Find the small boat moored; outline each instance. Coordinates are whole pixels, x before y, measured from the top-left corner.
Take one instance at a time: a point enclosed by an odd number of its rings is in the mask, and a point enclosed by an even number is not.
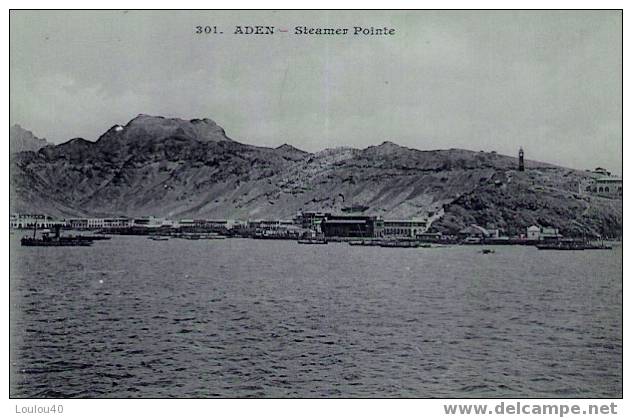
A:
[[[380,242],[379,246],[381,247],[392,248],[419,248],[421,245],[421,243],[416,241],[402,240],[397,240],[389,241],[391,240],[386,240],[381,242]]]
[[[300,239],[296,242],[298,242],[298,244],[328,244],[328,241],[325,239]]]

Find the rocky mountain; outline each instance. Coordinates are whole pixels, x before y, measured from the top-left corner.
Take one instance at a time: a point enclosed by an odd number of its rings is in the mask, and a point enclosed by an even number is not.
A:
[[[50,144],[45,139],[36,137],[32,132],[23,128],[18,123],[10,127],[9,137],[10,143],[10,152],[15,153],[25,151],[36,151]]]
[[[389,141],[366,149],[336,148],[311,154],[286,144],[276,148],[257,147],[230,140],[222,128],[209,119],[184,120],[140,115],[124,126],[113,126],[95,142],[78,138],[34,152],[21,152],[11,157],[11,205],[13,211],[46,213],[57,216],[151,215],[178,218],[196,217],[245,219],[290,218],[300,210],[316,210],[340,212],[353,206],[365,207],[363,214],[377,214],[391,219],[430,216],[435,230],[454,232],[471,223],[502,228],[509,233],[521,232],[530,224],[555,225],[568,234],[586,230],[613,236],[621,235],[622,201],[591,196],[583,192],[592,174],[526,160],[526,172],[516,172],[517,159],[497,154],[456,149],[424,151],[402,147]]]

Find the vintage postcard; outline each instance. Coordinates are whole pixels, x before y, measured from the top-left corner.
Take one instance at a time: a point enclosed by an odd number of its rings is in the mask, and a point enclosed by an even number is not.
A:
[[[9,397],[14,398],[386,398],[617,399],[623,397],[623,303],[622,10],[14,10],[10,12],[10,338]],[[445,414],[465,414],[455,405],[446,404]]]

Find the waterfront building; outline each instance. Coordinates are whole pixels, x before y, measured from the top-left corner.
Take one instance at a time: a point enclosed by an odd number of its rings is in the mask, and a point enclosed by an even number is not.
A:
[[[157,218],[153,216],[146,217],[136,218],[132,220],[130,226],[140,227],[157,228],[163,225],[164,219],[160,218]]]
[[[69,228],[77,230],[81,230],[88,229],[88,219],[86,218],[74,218],[66,220],[67,224]]]
[[[231,229],[236,230],[244,230],[248,229],[248,222],[243,220],[235,220],[231,221]]]
[[[192,230],[203,230],[217,232],[228,230],[233,228],[235,224],[235,220],[221,219],[181,219],[178,221],[173,223],[172,227],[174,227]],[[162,226],[166,226],[165,222],[163,222]]]
[[[88,229],[99,229],[104,228],[104,218],[89,218],[87,219]]]
[[[375,238],[383,236],[384,222],[382,218],[377,216],[364,216],[342,215],[328,215],[325,219],[321,221],[320,226],[323,234],[327,237],[343,237],[366,238]]]
[[[183,228],[188,228],[186,227],[192,228],[196,226],[196,221],[192,219],[180,219],[178,222],[178,227]]]
[[[527,235],[526,235],[528,240],[539,240],[540,238],[540,227],[535,225],[532,225],[527,228]]]
[[[249,220],[248,225],[250,229],[254,229],[270,231],[274,231],[283,229],[287,229],[294,226],[295,224],[293,220]]]
[[[562,236],[557,228],[549,227],[541,227],[537,225],[532,225],[527,228],[527,240],[535,241],[552,240],[556,240],[562,238]]]
[[[125,217],[116,217],[112,218],[73,218],[66,220],[66,224],[69,228],[78,230],[89,229],[118,228],[124,228],[132,225],[132,220]]]
[[[305,212],[300,212],[297,217],[297,223],[301,225],[303,228],[310,229],[318,231],[320,230],[320,225],[324,219],[325,219],[332,214],[328,213],[313,211],[307,211]]]
[[[418,241],[429,242],[439,242],[445,239],[442,233],[438,232],[434,233],[428,232],[423,232],[421,233],[417,233],[416,237]]]
[[[65,225],[65,221],[55,220],[50,216],[43,214],[25,214],[15,213],[10,216],[10,228],[15,229],[22,229],[43,228],[48,228],[52,227],[56,225]]]
[[[562,236],[557,228],[547,227],[542,227],[541,229],[540,236],[540,240],[545,240],[558,239],[562,238]]]
[[[103,221],[103,227],[106,228],[124,228],[128,227],[132,225],[131,219],[124,217],[118,217],[114,218],[104,218]]]
[[[407,237],[414,238],[418,235],[426,231],[427,227],[427,221],[424,219],[412,219],[408,220],[384,220],[384,224],[383,235],[393,237]]]
[[[232,229],[234,222],[233,220],[223,219],[207,219],[206,222],[207,226],[214,229]]]

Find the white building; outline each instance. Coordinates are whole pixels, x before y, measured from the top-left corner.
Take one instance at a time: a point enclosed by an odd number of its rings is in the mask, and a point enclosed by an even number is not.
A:
[[[530,240],[539,240],[540,238],[540,227],[535,225],[534,225],[527,227],[527,239]]]
[[[623,182],[622,178],[615,176],[604,176],[596,179],[587,187],[587,191],[599,196],[617,198],[623,196]]]
[[[15,213],[10,216],[10,228],[15,229],[20,229],[45,228],[49,228],[55,225],[65,225],[65,221],[55,220],[51,217],[47,215],[39,214],[23,214]]]
[[[408,220],[384,220],[383,235],[386,236],[415,238],[419,234],[426,232],[427,228],[427,221],[424,219],[412,219]]]
[[[546,240],[557,239],[562,238],[562,236],[557,228],[546,227],[542,227],[535,225],[533,225],[527,228],[527,240]]]

